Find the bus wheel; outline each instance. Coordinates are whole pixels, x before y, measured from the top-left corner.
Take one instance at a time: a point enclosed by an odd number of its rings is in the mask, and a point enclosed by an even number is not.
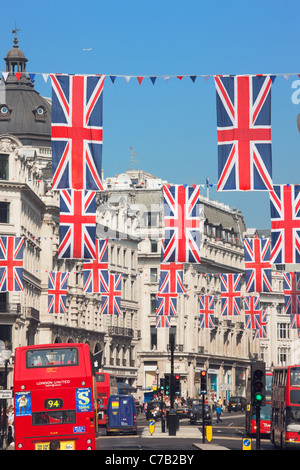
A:
[[[281,440],[280,445],[281,449],[285,450],[284,449],[286,448],[286,444],[283,434],[281,434]]]

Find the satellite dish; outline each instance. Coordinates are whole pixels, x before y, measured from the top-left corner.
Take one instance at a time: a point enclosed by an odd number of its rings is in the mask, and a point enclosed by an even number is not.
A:
[[[300,114],[298,114],[297,119],[297,124],[298,130],[300,133]]]

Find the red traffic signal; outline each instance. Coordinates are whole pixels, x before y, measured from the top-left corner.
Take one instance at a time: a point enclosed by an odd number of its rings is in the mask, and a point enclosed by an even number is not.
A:
[[[200,390],[203,395],[207,393],[207,372],[206,370],[202,370],[200,373],[201,382],[200,385]]]

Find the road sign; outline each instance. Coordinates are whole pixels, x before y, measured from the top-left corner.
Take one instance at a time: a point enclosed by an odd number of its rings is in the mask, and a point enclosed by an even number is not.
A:
[[[251,450],[251,439],[245,438],[243,440],[243,450]]]
[[[212,426],[206,426],[206,438],[209,443],[212,439]]]
[[[151,435],[154,433],[155,429],[155,420],[150,420],[149,423],[149,431]]]
[[[13,398],[12,394],[12,390],[0,390],[0,399],[11,399]]]

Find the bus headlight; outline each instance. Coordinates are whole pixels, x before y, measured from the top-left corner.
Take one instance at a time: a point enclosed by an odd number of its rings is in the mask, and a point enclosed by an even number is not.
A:
[[[18,446],[19,450],[20,449],[23,447],[22,443],[19,443]]]
[[[91,439],[87,439],[87,444],[91,444],[92,442],[92,440]]]

